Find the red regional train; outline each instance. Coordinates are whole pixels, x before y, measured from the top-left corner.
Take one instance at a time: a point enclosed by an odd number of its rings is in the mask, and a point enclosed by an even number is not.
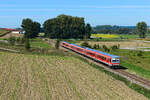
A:
[[[61,46],[69,49],[79,53],[83,55],[87,56],[93,59],[103,63],[111,67],[120,66],[120,57],[115,55],[110,54],[102,52],[103,51],[94,50],[86,47],[82,47],[78,45],[69,43],[64,41],[63,41],[61,45]]]

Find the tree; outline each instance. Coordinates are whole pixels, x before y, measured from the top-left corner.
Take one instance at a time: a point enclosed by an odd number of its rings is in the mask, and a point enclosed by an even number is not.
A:
[[[122,34],[129,34],[130,30],[127,28],[121,28],[115,33]]]
[[[32,32],[33,32],[31,36],[32,37],[37,37],[39,32],[40,32],[40,25],[41,27],[40,23],[36,22],[31,23],[33,24],[32,27]]]
[[[146,22],[141,22],[137,23],[136,27],[139,34],[140,38],[145,38],[146,36],[147,29],[147,25]]]
[[[30,43],[28,38],[25,39],[25,44],[24,45],[26,50],[29,50],[30,48]]]
[[[23,19],[21,27],[25,30],[25,32],[24,37],[27,38],[32,38],[37,37],[39,32],[40,32],[40,24],[37,22],[33,22],[31,19],[27,18],[28,19]]]
[[[91,35],[91,33],[92,29],[90,24],[88,23],[85,28],[86,36],[87,37],[89,38]]]
[[[60,39],[61,38],[67,39],[68,38],[83,38],[83,37],[85,34],[85,25],[84,18],[80,17],[76,17],[65,15],[60,15],[55,18],[49,19],[48,20],[44,22],[43,27],[45,31],[45,36],[47,37]]]

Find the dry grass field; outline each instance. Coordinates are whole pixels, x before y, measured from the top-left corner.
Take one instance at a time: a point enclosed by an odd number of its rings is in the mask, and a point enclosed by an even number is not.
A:
[[[120,45],[121,48],[132,47],[130,48],[135,47],[150,47],[150,43],[147,43],[143,41],[136,40],[134,41],[130,41],[118,42],[120,41],[112,42],[100,42],[90,41],[89,44],[92,45],[97,44],[102,45],[111,46],[120,44]]]
[[[14,100],[58,100],[101,100],[148,100],[144,96],[127,87],[125,84],[117,80],[116,80],[102,72],[96,69],[95,69],[86,63],[76,58],[73,57],[47,56],[29,55],[9,53],[0,52],[0,99],[3,100],[9,100],[7,99]]]
[[[24,36],[22,34],[14,33],[10,33],[5,35],[1,37],[0,38],[2,39],[6,39],[12,36],[15,37],[19,37]]]

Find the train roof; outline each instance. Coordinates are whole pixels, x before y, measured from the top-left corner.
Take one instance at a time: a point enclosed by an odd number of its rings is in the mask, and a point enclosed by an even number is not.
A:
[[[114,55],[100,51],[88,48],[85,48],[88,50],[99,53],[104,55],[109,56],[113,58],[121,58],[118,56]]]
[[[114,55],[100,51],[92,49],[86,47],[81,47],[82,46],[76,45],[76,44],[71,44],[71,45],[77,46],[81,48],[83,48],[91,51],[99,53],[104,55],[109,56],[113,58],[120,58],[119,56]],[[68,43],[67,41],[66,43]],[[65,42],[65,41],[64,41]],[[70,44],[70,43],[69,43]]]

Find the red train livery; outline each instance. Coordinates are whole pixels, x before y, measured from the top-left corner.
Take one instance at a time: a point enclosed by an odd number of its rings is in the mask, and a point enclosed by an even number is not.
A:
[[[120,66],[120,57],[115,55],[110,54],[100,51],[84,47],[78,46],[80,45],[73,44],[63,41],[61,45],[61,46],[72,50],[81,54],[89,57],[93,59],[101,62],[108,65],[109,66],[113,67],[114,66]]]

